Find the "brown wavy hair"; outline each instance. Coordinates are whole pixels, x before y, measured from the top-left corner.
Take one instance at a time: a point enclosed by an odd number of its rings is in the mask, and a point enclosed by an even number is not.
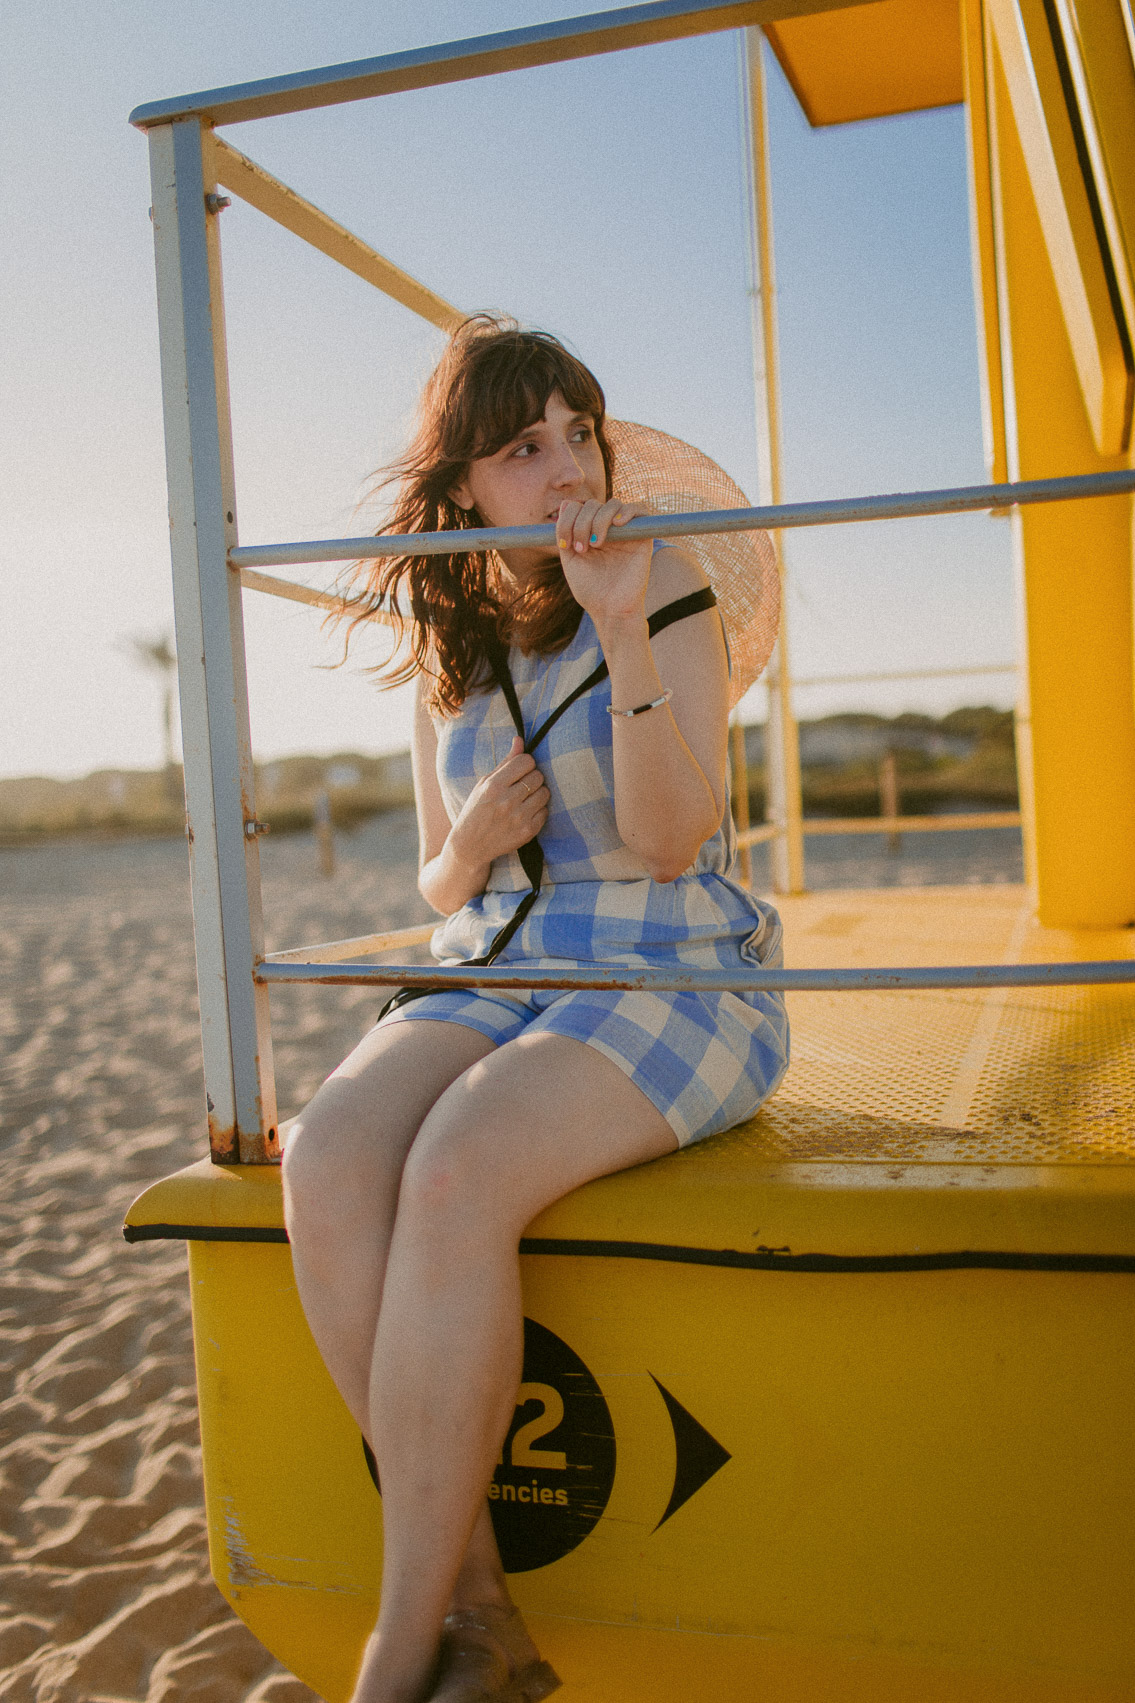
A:
[[[404,455],[377,475],[371,492],[398,484],[395,508],[377,535],[471,529],[487,525],[476,509],[460,510],[449,493],[462,482],[471,462],[496,453],[544,415],[550,397],[557,392],[572,411],[592,415],[607,474],[607,495],[612,489],[613,455],[604,433],[605,397],[596,377],[550,333],[522,329],[514,319],[480,312],[458,326],[422,395],[416,432]],[[582,612],[568,587],[558,557],[540,568],[506,607],[496,594],[492,552],[382,558],[355,564],[354,589],[345,601],[348,643],[357,626],[381,614],[393,624],[397,640],[393,658],[373,671],[387,685],[403,684],[419,673],[426,677],[428,706],[444,715],[457,712],[469,693],[489,683],[488,652],[493,643],[521,642],[525,650],[552,653],[566,645],[577,631]]]

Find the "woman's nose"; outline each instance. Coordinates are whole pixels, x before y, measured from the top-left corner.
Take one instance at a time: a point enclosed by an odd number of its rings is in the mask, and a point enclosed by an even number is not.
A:
[[[557,489],[570,490],[584,480],[584,472],[570,444],[562,444],[559,450],[555,466],[553,483]]]

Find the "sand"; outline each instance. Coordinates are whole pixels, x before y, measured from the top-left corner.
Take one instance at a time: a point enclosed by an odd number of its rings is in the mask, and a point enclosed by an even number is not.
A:
[[[184,1250],[176,1244],[126,1245],[120,1235],[124,1208],[142,1186],[204,1154],[203,1092],[185,846],[178,840],[49,845],[0,855],[0,1361],[0,1703],[300,1703],[314,1694],[282,1671],[233,1615],[210,1580],[206,1552]],[[419,921],[427,914],[414,889],[415,839],[411,815],[383,815],[340,842],[336,877],[322,881],[308,835],[263,843],[265,911],[269,947],[329,939]],[[816,886],[1020,879],[1018,835],[906,835],[901,857],[891,858],[872,841],[822,842],[810,852],[809,875]],[[371,1023],[381,996],[366,989],[295,987],[273,993],[274,1037],[282,1117],[298,1109]]]
[[[283,1671],[233,1614],[208,1575],[184,1248],[175,1244],[126,1245],[120,1234],[124,1208],[143,1185],[201,1156],[205,1148],[200,1050],[185,846],[171,841],[55,845],[0,855],[0,1363],[0,1700],[18,1703],[304,1703],[315,1694]],[[266,925],[271,946],[325,939],[423,920],[413,881],[415,843],[411,816],[398,812],[340,841],[337,876],[321,881],[308,836],[268,843],[263,848]],[[275,1046],[282,1111],[295,1111],[372,1022],[377,996],[368,990],[298,988],[274,996]]]

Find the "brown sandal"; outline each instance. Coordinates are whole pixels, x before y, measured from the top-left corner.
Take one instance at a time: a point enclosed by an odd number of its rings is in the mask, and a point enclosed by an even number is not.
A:
[[[563,1684],[547,1662],[527,1659],[528,1636],[518,1609],[486,1604],[474,1610],[459,1610],[446,1617],[440,1645],[438,1665],[428,1703],[540,1703]]]

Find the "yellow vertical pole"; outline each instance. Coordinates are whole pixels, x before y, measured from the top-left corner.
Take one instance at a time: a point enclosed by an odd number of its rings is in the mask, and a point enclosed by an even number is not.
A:
[[[967,125],[967,154],[971,245],[986,474],[991,482],[1002,483],[1008,479],[1004,385],[1009,363],[1002,349],[999,287],[990,118],[991,81],[989,77],[984,0],[961,0],[961,32]],[[1024,653],[1026,623],[1022,593],[1023,577],[1017,574],[1017,629],[1018,661],[1014,735],[1022,827],[1024,878],[1035,898],[1037,887],[1032,742],[1027,660]],[[995,511],[1001,522],[1011,518],[1008,510]]]
[[[1049,927],[1112,928],[1135,922],[1135,701],[1132,674],[1132,499],[1114,498],[1048,505],[1014,512],[1014,525],[1026,659],[1026,703],[1031,717],[1018,748],[1022,759],[1022,811],[1031,816],[1039,915]],[[1032,183],[1003,67],[996,33],[987,16],[984,46],[993,175],[993,204],[1009,477],[1025,479],[1127,466],[1128,455],[1101,455],[1087,406],[1045,239],[1044,185]]]
[[[774,504],[783,501],[780,408],[771,186],[762,36],[758,28],[742,31],[740,56],[744,119],[747,125],[753,288],[753,343],[761,502]],[[792,702],[785,564],[782,534],[773,534],[781,580],[781,610],[779,634],[767,676],[769,702],[766,747],[766,814],[778,830],[770,845],[774,889],[783,894],[804,892],[804,839],[798,730]]]
[[[967,127],[967,155],[971,251],[978,345],[983,439],[987,477],[993,483],[1007,480],[1003,371],[998,299],[989,112],[985,65],[983,0],[961,0],[961,32]]]

